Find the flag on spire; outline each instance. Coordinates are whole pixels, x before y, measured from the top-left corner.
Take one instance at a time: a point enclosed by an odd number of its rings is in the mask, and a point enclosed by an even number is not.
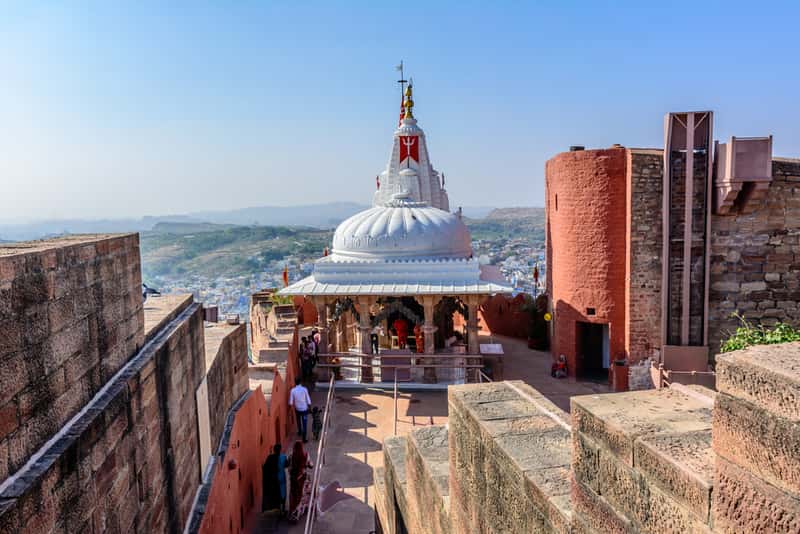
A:
[[[282,278],[283,276],[283,282],[285,287],[289,285],[288,268],[288,263],[284,268]]]
[[[400,64],[396,66],[396,70],[400,72],[400,78],[398,82],[401,86],[401,101],[400,112],[399,116],[398,127],[402,124],[402,121],[405,115],[404,96],[404,89],[407,82],[403,77],[404,69],[403,61],[401,60]]]
[[[380,187],[380,180],[379,175],[376,175],[376,187],[379,191]]]

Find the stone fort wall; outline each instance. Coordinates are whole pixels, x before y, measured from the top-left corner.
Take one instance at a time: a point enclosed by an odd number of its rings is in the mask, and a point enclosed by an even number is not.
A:
[[[548,161],[546,187],[548,258],[547,282],[554,311],[553,354],[575,352],[575,325],[577,321],[609,323],[612,334],[611,352],[614,357],[618,346],[614,341],[615,324],[623,324],[624,342],[622,349],[630,362],[630,388],[635,389],[651,387],[648,362],[660,356],[662,309],[663,151],[658,149],[614,149],[563,153]],[[755,324],[773,325],[779,321],[800,325],[800,159],[773,158],[773,179],[765,198],[750,214],[711,215],[708,338],[712,363],[721,342],[740,325],[736,313]],[[623,265],[623,298],[615,291],[597,295],[594,273],[607,273],[607,284],[620,277],[607,265]],[[598,234],[593,202],[600,202],[608,212],[597,212],[615,225],[623,224],[625,232]],[[689,336],[696,342],[701,339],[698,305],[703,296],[696,292],[691,297],[692,328]],[[610,153],[626,158],[623,165],[608,165]],[[597,187],[583,180],[594,173],[601,177]],[[682,222],[679,216],[672,234],[682,235]],[[622,252],[606,240],[622,241],[626,248]],[[609,194],[604,192],[606,182],[620,184]],[[680,301],[668,302],[676,318]],[[596,317],[587,317],[585,307],[595,307]],[[621,224],[613,216],[620,209],[625,216]],[[672,276],[676,294],[680,292],[680,281]],[[587,198],[587,191],[594,191],[598,187],[595,200]],[[682,206],[672,206],[676,214],[682,213]],[[620,319],[612,320],[609,315],[611,309]],[[682,198],[679,191],[672,198],[676,202]],[[675,167],[680,171],[681,161],[675,161]],[[620,208],[617,196],[626,202]],[[702,270],[692,274],[702,278]],[[700,292],[702,282],[694,287]],[[556,210],[556,193],[560,191]]]
[[[773,325],[779,321],[800,325],[800,159],[784,159],[774,158],[773,163],[773,179],[760,208],[747,215],[713,216],[711,224],[711,256],[709,314],[709,344],[713,352],[717,351],[722,340],[741,323],[732,314],[737,313],[755,324]]]
[[[119,237],[97,236],[5,245],[0,248],[0,481],[23,466],[26,460],[86,404],[144,342],[143,314],[138,234]]]
[[[154,298],[142,303],[137,235],[69,237],[51,241],[17,244],[0,248],[0,306],[4,311],[0,334],[3,343],[0,390],[14,409],[14,424],[0,443],[4,471],[0,477],[0,532],[180,532],[187,520],[201,476],[200,428],[197,390],[206,375],[203,310],[189,295]],[[220,350],[213,350],[210,364],[220,352],[223,360],[246,369],[245,335],[240,328],[230,341],[220,335]],[[222,404],[245,382],[239,375],[235,384],[210,378],[208,404],[227,412]],[[37,404],[25,404],[33,391],[45,394]],[[21,408],[31,411],[29,420]]]
[[[571,414],[566,414],[535,390],[520,382],[502,382],[449,387],[448,396],[448,426],[417,429],[408,436],[388,438],[384,444],[384,466],[376,469],[375,501],[381,533],[453,533],[477,532],[534,533],[691,533],[800,532],[800,465],[797,453],[800,442],[796,429],[800,419],[800,343],[752,348],[718,357],[719,393],[697,386],[676,385],[667,389],[572,397]]]

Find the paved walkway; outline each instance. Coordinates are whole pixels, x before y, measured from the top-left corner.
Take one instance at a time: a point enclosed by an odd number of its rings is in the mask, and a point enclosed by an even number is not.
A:
[[[382,441],[393,434],[394,414],[392,392],[366,388],[362,390],[341,390],[336,394],[335,426],[330,437],[326,463],[322,473],[322,484],[337,480],[352,498],[339,503],[316,523],[315,534],[368,534],[374,530],[373,485],[372,467],[383,464]],[[610,392],[607,385],[570,379],[555,379],[550,376],[551,357],[549,353],[529,350],[524,341],[511,338],[482,336],[481,343],[498,342],[502,344],[505,353],[502,377],[498,369],[495,373],[496,379],[521,380],[538,390],[563,409],[569,411],[569,396]],[[407,434],[416,427],[432,424],[440,425],[447,422],[447,396],[445,391],[426,391],[422,392],[401,392],[398,404],[398,435]],[[290,526],[284,521],[277,521],[274,516],[263,515],[255,532],[295,534],[303,532],[304,523]],[[326,391],[317,391],[311,397],[316,405],[323,405]],[[308,443],[312,457],[316,456],[316,442],[312,440]]]
[[[535,351],[528,348],[526,341],[502,336],[481,336],[481,343],[501,343],[505,352],[502,376],[495,375],[496,379],[515,380],[521,380],[540,392],[565,411],[569,412],[569,398],[573,396],[602,393],[607,393],[611,391],[607,383],[580,381],[573,378],[555,379],[550,376],[552,362],[551,355],[547,352]]]
[[[382,441],[394,433],[394,413],[392,392],[373,389],[359,390],[343,390],[337,393],[334,425],[326,454],[327,461],[322,472],[322,484],[328,484],[336,479],[351,498],[336,504],[333,509],[318,520],[314,533],[367,534],[375,529],[372,467],[383,465]],[[413,428],[431,424],[442,425],[447,421],[447,399],[445,391],[426,391],[422,392],[400,392],[398,404],[398,434],[408,434]],[[284,521],[277,521],[274,516],[265,514],[261,519],[256,532],[294,534],[303,532],[304,523],[290,526]],[[325,402],[325,390],[312,394],[312,401],[319,406]],[[317,442],[312,439],[307,445],[315,462]]]

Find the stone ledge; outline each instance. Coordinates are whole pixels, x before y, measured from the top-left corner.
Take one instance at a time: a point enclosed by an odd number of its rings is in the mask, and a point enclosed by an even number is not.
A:
[[[387,494],[390,500],[393,498],[402,517],[404,524],[409,525],[409,513],[407,504],[406,445],[407,438],[404,436],[388,437],[384,441],[384,463],[386,487]],[[395,522],[390,520],[391,524]]]
[[[717,356],[717,389],[734,397],[742,398],[770,412],[795,422],[800,421],[800,342],[777,345],[754,346],[743,350]]]
[[[53,238],[21,242],[7,243],[0,246],[0,257],[19,256],[30,254],[36,254],[47,251],[87,245],[95,245],[99,243],[106,244],[104,243],[110,240],[123,238],[130,241],[125,245],[133,245],[135,239],[138,244],[138,233],[104,233],[102,234],[71,234]]]
[[[144,303],[145,344],[149,341],[163,329],[165,325],[169,323],[191,304],[193,300],[192,294],[168,294],[160,296],[150,296]]]
[[[570,433],[567,415],[537,391],[520,381],[454,386],[449,387],[451,478],[451,516],[457,528],[522,532],[533,531],[564,532],[569,531],[572,515],[569,497]],[[483,517],[475,516],[475,509],[485,507]],[[514,499],[508,500],[513,493]]]
[[[411,432],[406,442],[407,498],[410,520],[416,520],[415,531],[428,533],[445,534],[450,533],[449,504],[449,452],[447,427],[441,426],[419,428]]]
[[[711,406],[707,401],[670,389],[598,395],[576,396],[571,398],[573,423],[576,430],[589,437],[616,455],[628,466],[634,466],[634,443],[637,438],[659,433],[668,433],[672,434],[707,430],[711,429]]]
[[[714,449],[718,455],[722,456],[776,486],[800,498],[800,424],[774,414],[748,401],[733,397],[725,393],[719,393],[715,404],[713,433]]]
[[[669,495],[687,506],[704,522],[708,522],[710,518],[711,495],[713,484],[714,455],[711,446],[711,432],[707,430],[678,434],[661,434],[642,438],[636,441],[634,454],[635,465],[650,481],[655,483]]]

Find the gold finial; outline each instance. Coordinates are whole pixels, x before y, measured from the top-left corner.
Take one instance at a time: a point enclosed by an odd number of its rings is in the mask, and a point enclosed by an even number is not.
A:
[[[413,119],[413,115],[412,110],[414,103],[412,97],[412,85],[410,82],[406,89],[405,94],[405,100],[404,104],[405,108],[405,112],[404,119]]]

